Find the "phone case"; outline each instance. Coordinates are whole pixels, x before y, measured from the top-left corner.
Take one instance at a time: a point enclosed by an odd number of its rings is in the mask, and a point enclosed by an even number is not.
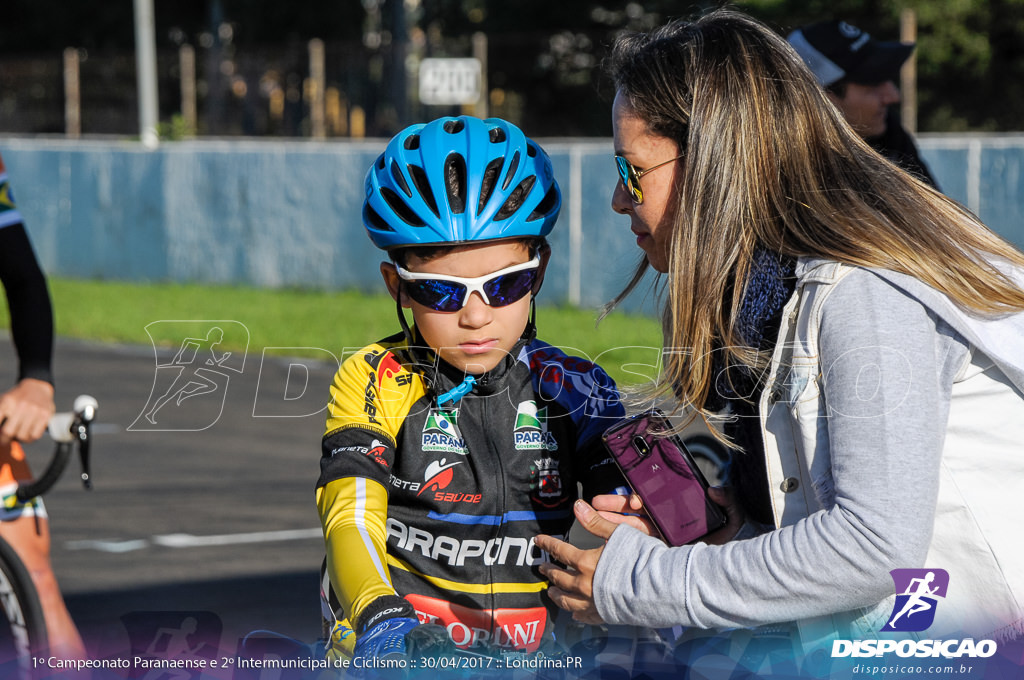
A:
[[[663,413],[657,408],[631,417],[609,429],[603,436],[604,443],[633,489],[643,501],[647,514],[668,544],[678,546],[690,543],[719,528],[727,522],[722,510],[707,498],[708,483],[683,443],[676,435],[669,434],[670,426]]]

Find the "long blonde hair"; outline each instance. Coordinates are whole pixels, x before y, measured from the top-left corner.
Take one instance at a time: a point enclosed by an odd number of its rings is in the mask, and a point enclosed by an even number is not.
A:
[[[741,363],[761,373],[769,358],[739,337],[736,324],[755,250],[758,246],[787,257],[816,256],[858,266],[886,269],[908,274],[941,291],[964,308],[984,315],[1024,310],[1024,292],[990,263],[996,259],[1024,267],[1024,254],[989,230],[964,208],[880,157],[848,126],[787,42],[767,27],[734,10],[719,9],[691,22],[675,21],[651,32],[622,35],[615,43],[607,68],[617,89],[652,133],[674,140],[686,154],[672,207],[674,218],[662,315],[664,347],[685,349],[664,352],[664,366],[653,392],[671,392],[706,418],[712,414],[702,410],[714,386],[711,356],[716,347],[725,349],[728,364]],[[638,284],[648,264],[644,261],[625,290],[609,306],[614,306]]]

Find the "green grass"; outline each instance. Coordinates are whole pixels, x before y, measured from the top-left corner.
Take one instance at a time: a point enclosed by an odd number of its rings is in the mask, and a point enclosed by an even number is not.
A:
[[[222,348],[261,354],[265,348],[280,347],[290,349],[267,352],[321,357],[325,350],[339,356],[344,349],[354,349],[399,331],[394,302],[388,295],[298,290],[265,290],[241,287],[176,284],[136,284],[51,278],[50,283],[58,336],[115,343],[150,344],[148,329],[157,343],[170,347],[180,346],[182,327],[150,323],[165,320],[233,320],[242,324],[249,330],[249,347],[232,346],[228,337]],[[645,382],[653,376],[660,346],[660,331],[655,318],[614,313],[595,328],[596,310],[542,306],[537,309],[540,338],[573,354],[597,361],[621,384]],[[7,326],[6,315],[0,321]],[[196,333],[203,332],[197,323]]]

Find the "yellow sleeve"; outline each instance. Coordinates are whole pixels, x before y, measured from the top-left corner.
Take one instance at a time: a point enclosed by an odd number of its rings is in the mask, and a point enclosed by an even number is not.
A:
[[[394,442],[405,418],[413,404],[427,393],[422,379],[405,368],[387,346],[375,343],[347,357],[336,373],[331,385],[325,436],[355,427],[378,434]]]
[[[347,618],[353,623],[368,604],[382,595],[395,595],[386,563],[386,548],[387,490],[377,482],[361,477],[347,477],[330,482],[317,490],[316,499],[326,542],[327,570],[331,584]]]

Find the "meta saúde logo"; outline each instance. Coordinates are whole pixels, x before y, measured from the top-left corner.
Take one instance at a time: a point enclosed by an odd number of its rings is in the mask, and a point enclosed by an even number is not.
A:
[[[890,572],[895,585],[896,597],[892,611],[880,632],[918,633],[926,630],[933,624],[937,610],[947,593],[949,585],[949,575],[945,570],[936,568],[918,569],[895,569]],[[879,657],[890,652],[902,657],[941,657],[946,658],[969,657],[990,657],[996,652],[997,646],[994,640],[978,640],[968,639],[901,639],[833,640],[832,657]]]

